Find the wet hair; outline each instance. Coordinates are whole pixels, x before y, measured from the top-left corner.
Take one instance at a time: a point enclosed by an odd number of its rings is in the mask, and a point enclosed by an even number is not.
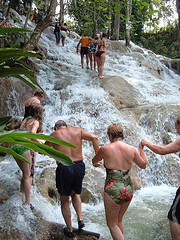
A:
[[[107,33],[103,32],[102,37],[102,38],[107,37]]]
[[[34,96],[43,97],[47,94],[42,90],[40,89],[37,89],[34,94]]]
[[[39,121],[39,128],[41,131],[42,127],[42,122],[43,112],[43,108],[41,104],[33,104],[35,105],[31,105],[29,113],[29,117],[30,116],[35,119]]]
[[[111,135],[113,139],[118,138],[122,138],[123,139],[124,138],[123,129],[119,124],[113,124],[108,127],[107,131],[108,137],[111,133]]]
[[[54,129],[56,127],[57,128],[63,126],[67,127],[67,124],[62,120],[58,120],[55,124]]]
[[[175,123],[178,125],[180,125],[180,117],[178,117],[175,119]]]

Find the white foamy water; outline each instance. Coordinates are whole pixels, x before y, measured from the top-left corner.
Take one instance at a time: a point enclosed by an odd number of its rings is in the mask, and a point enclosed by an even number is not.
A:
[[[99,80],[97,76],[97,72],[81,68],[80,59],[80,55],[76,54],[76,48],[78,40],[67,38],[65,43],[65,47],[60,46],[56,46],[54,36],[50,40],[48,35],[42,34],[39,44],[46,48],[48,53],[48,59],[46,64],[44,61],[39,61],[40,73],[37,78],[39,83],[47,93],[47,98],[44,105],[44,121],[43,128],[45,134],[50,134],[53,130],[54,123],[60,119],[66,121],[69,125],[81,127],[90,132],[97,134],[100,144],[104,144],[108,143],[106,132],[107,126],[112,123],[120,123],[127,130],[131,129],[131,135],[127,137],[126,141],[138,148],[139,139],[146,137],[153,141],[160,136],[152,136],[149,129],[143,123],[143,116],[137,123],[129,112],[117,110],[110,102],[108,93],[103,90],[99,85]],[[140,190],[136,191],[133,199],[127,212],[124,217],[124,233],[125,239],[138,240],[170,240],[167,217],[167,214],[175,194],[176,187],[167,180],[167,176],[162,177],[160,173],[162,165],[166,160],[164,156],[156,156],[155,160],[148,159],[148,165],[146,170],[140,170],[141,179],[146,185]],[[161,79],[150,74],[145,66],[141,66],[130,56],[122,56],[117,52],[113,52],[107,51],[105,64],[104,75],[109,76],[121,76],[143,95],[142,107],[148,105],[152,106],[158,103],[160,105],[165,103],[178,105],[180,101],[179,89],[180,77],[161,64],[158,58],[144,49],[145,54],[143,55],[144,61],[150,61],[161,70]],[[33,228],[30,223],[34,217],[31,213],[27,216],[22,214],[23,210],[21,204],[21,200],[17,191],[20,177],[20,173],[15,162],[12,158],[6,157],[4,161],[0,163],[0,169],[1,173],[0,178],[1,182],[6,182],[7,186],[14,193],[12,198],[0,206],[1,215],[0,220],[1,226],[5,226],[4,214],[12,220],[12,227],[20,228],[21,224],[26,224],[26,231],[32,232]],[[98,232],[108,240],[112,239],[106,225],[104,211],[103,201],[102,199],[95,204],[82,204],[82,211],[87,230]],[[60,223],[64,223],[58,203],[51,204],[48,200],[41,196],[34,185],[32,191],[31,200],[37,211],[40,211],[44,219],[54,222]],[[83,143],[83,149],[84,159],[86,166],[86,174],[89,174],[93,168],[90,161],[94,153],[92,147],[87,143]],[[36,171],[40,173],[43,169],[43,164],[47,163],[49,167],[55,167],[55,161],[46,157],[37,155]],[[61,84],[61,79],[69,82],[61,90],[54,90],[54,85]],[[77,228],[76,216],[72,208],[72,218],[73,226]],[[100,169],[98,173],[105,177],[104,169]],[[61,71],[61,65],[65,65],[68,71]],[[12,97],[15,101],[16,95],[13,90]],[[144,119],[151,116],[144,113]],[[174,139],[177,137],[174,132],[171,137]],[[92,181],[96,181],[93,176],[89,176]],[[52,35],[52,30],[47,32]],[[177,157],[177,165],[180,161]]]

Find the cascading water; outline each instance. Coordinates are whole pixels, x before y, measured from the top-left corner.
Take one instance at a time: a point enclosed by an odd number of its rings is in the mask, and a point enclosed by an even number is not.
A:
[[[81,69],[80,59],[80,55],[76,54],[77,39],[66,38],[65,47],[60,46],[56,46],[51,27],[49,29],[42,34],[39,44],[47,49],[48,59],[45,61],[37,60],[40,70],[38,77],[38,82],[47,93],[47,97],[44,103],[44,115],[43,128],[45,134],[50,134],[53,130],[54,123],[60,119],[64,120],[68,125],[80,127],[97,135],[101,145],[108,143],[106,132],[108,126],[112,123],[120,123],[125,130],[126,142],[138,148],[138,143],[141,138],[146,137],[150,140],[160,142],[159,128],[162,130],[167,127],[167,119],[161,106],[173,104],[178,106],[180,77],[165,67],[154,54],[145,50],[141,49],[142,53],[138,53],[142,59],[142,66],[130,55],[122,55],[109,49],[106,55],[106,60],[104,73],[108,76],[121,76],[136,89],[140,92],[142,99],[137,99],[141,108],[145,107],[147,109],[140,115],[139,119],[133,118],[131,110],[124,109],[119,110],[112,105],[109,100],[109,95],[104,89],[99,86],[99,80],[96,72],[85,68]],[[174,197],[176,189],[173,179],[169,180],[169,174],[166,164],[167,158],[153,154],[153,159],[147,151],[148,166],[146,170],[140,170],[139,175],[143,184],[142,188],[136,192],[127,212],[124,217],[124,235],[125,239],[139,240],[170,240],[170,236],[168,228],[167,213]],[[0,223],[3,228],[7,223],[14,228],[20,228],[22,224],[26,224],[26,231],[32,232],[33,228],[30,224],[34,214],[24,215],[18,210],[21,202],[17,189],[19,184],[19,175],[18,168],[14,160],[10,157],[6,156],[5,160],[0,163],[1,174],[0,178],[1,182],[6,183],[8,191],[15,192],[10,199],[0,206]],[[105,222],[103,200],[101,196],[100,201],[98,193],[92,193],[98,196],[96,203],[82,204],[82,211],[87,230],[99,232],[102,236],[108,240],[112,239]],[[40,194],[35,185],[32,188],[31,200],[36,209],[42,213],[44,219],[55,222],[64,223],[58,203],[51,204],[43,197]],[[92,174],[94,168],[91,164],[91,160],[93,156],[93,148],[88,143],[84,143],[83,148],[84,159],[86,166],[86,175],[89,175],[86,181],[87,186],[91,186],[96,182],[96,178]],[[36,166],[36,172],[41,173],[45,166],[51,167],[55,167],[56,164],[54,160],[47,157],[38,155]],[[145,63],[149,61],[161,71],[161,80],[148,72]],[[77,226],[76,216],[72,208],[72,218],[73,226]],[[16,101],[17,94],[14,90],[8,100]],[[95,170],[105,178],[104,168],[97,169]],[[8,113],[19,117],[18,111],[12,111]],[[170,134],[172,141],[177,137],[174,132]],[[179,165],[179,158],[175,155],[173,155],[177,162]],[[173,128],[173,118],[169,124]],[[152,127],[154,131],[155,135],[151,135]],[[148,125],[152,118],[152,126]],[[65,71],[61,70],[65,67]]]

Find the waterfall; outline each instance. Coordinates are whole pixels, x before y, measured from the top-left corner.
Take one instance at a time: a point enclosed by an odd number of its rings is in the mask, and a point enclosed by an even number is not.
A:
[[[116,76],[124,78],[131,86],[138,91],[142,98],[137,98],[138,106],[135,110],[131,109],[117,109],[110,100],[110,94],[101,87],[96,72],[85,68],[81,69],[80,55],[76,54],[77,39],[66,37],[65,46],[56,46],[52,28],[51,26],[42,34],[39,44],[47,50],[48,59],[42,60],[36,60],[40,70],[37,80],[46,92],[47,96],[43,103],[44,113],[43,125],[44,133],[48,135],[53,131],[54,123],[58,120],[62,119],[70,126],[80,127],[97,135],[101,145],[108,144],[108,139],[106,133],[107,127],[112,123],[118,123],[122,125],[125,130],[125,141],[130,144],[138,148],[138,143],[141,138],[146,137],[152,142],[162,143],[162,135],[167,130],[168,137],[172,140],[177,138],[174,129],[174,117],[178,114],[180,98],[179,91],[180,76],[175,74],[160,62],[162,56],[157,56],[151,52],[136,46],[132,44],[132,49],[138,48],[136,57],[131,53],[120,54],[120,51],[107,50],[104,74],[109,77]],[[146,170],[139,170],[139,175],[143,187],[136,192],[127,212],[124,217],[124,233],[125,239],[139,240],[170,239],[170,234],[167,228],[168,222],[166,216],[175,194],[177,182],[170,176],[171,172],[168,168],[168,161],[176,160],[172,163],[174,167],[179,164],[179,157],[175,154],[168,156],[159,156],[151,153],[146,149],[148,162]],[[13,228],[19,228],[26,222],[26,231],[32,232],[30,224],[33,214],[29,216],[23,215],[17,210],[21,204],[21,200],[17,191],[19,183],[20,174],[17,166],[13,158],[6,156],[5,160],[0,163],[1,174],[0,179],[6,185],[8,190],[14,193],[10,199],[0,206],[0,222],[2,227],[6,225],[5,217],[11,219],[9,222]],[[103,199],[99,197],[97,203],[82,203],[82,210],[87,230],[99,232],[101,236],[109,240],[111,239],[110,234],[105,222]],[[32,186],[32,202],[36,209],[41,212],[44,219],[64,224],[59,205],[55,202],[53,205],[38,192],[36,186]],[[90,185],[90,191],[92,191],[92,185],[97,184],[96,177],[92,175],[94,171],[103,178],[105,178],[104,168],[94,169],[90,161],[94,155],[92,146],[88,143],[84,141],[83,146],[83,153],[86,166],[86,186]],[[41,173],[46,165],[50,168],[56,166],[55,161],[44,156],[38,155],[36,165],[36,172]],[[146,70],[149,65],[159,73],[159,78]],[[12,93],[9,97],[8,101],[16,101],[17,95],[14,89]],[[72,208],[73,213],[72,218],[73,225],[76,225],[76,216]],[[19,117],[19,112],[13,110],[8,113]],[[136,58],[141,59],[138,62]],[[96,196],[97,193],[92,193]],[[21,110],[24,103],[22,103]]]

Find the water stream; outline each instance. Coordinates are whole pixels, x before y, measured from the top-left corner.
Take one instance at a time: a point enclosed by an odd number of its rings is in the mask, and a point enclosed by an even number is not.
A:
[[[107,126],[112,123],[119,123],[124,126],[125,132],[132,133],[124,140],[138,148],[139,139],[146,137],[150,140],[155,141],[161,137],[157,134],[152,136],[151,131],[145,123],[147,119],[152,117],[154,122],[154,127],[158,126],[160,121],[163,126],[163,119],[166,117],[160,112],[156,115],[152,112],[144,113],[138,122],[135,121],[129,111],[122,110],[118,110],[110,103],[108,93],[103,90],[99,85],[99,80],[97,77],[97,72],[81,68],[80,59],[80,55],[76,54],[77,39],[66,38],[65,47],[60,46],[56,46],[54,36],[51,37],[52,31],[49,31],[40,38],[40,44],[47,49],[48,54],[48,58],[47,62],[39,61],[40,73],[37,80],[47,93],[47,98],[44,103],[44,115],[43,128],[45,134],[50,134],[53,130],[54,123],[60,119],[66,121],[68,125],[81,127],[90,132],[94,133],[98,136],[100,144],[104,144],[108,143],[106,132]],[[168,226],[167,214],[175,194],[176,186],[173,181],[171,183],[167,178],[167,174],[162,172],[161,168],[166,162],[166,157],[156,156],[152,159],[148,160],[148,165],[146,170],[139,170],[139,176],[144,184],[142,188],[136,192],[127,212],[124,217],[124,235],[125,239],[138,240],[169,240],[170,236]],[[104,74],[107,76],[121,76],[143,95],[143,100],[137,99],[141,103],[141,107],[145,106],[156,107],[160,105],[172,104],[177,105],[180,101],[179,89],[180,77],[165,67],[155,55],[145,49],[142,58],[163,69],[161,73],[161,79],[155,77],[148,72],[145,66],[141,66],[130,56],[124,55],[108,50],[106,57],[105,69]],[[22,224],[26,224],[26,231],[33,232],[28,222],[30,222],[34,215],[26,216],[21,214],[20,209],[21,202],[19,194],[16,189],[19,187],[19,175],[18,168],[14,160],[7,155],[4,161],[0,163],[0,169],[1,173],[0,182],[6,182],[7,188],[11,188],[14,193],[12,197],[0,207],[0,222],[1,226],[6,225],[3,215],[9,218],[10,225],[15,228],[19,228]],[[82,208],[86,229],[98,232],[108,240],[112,239],[105,222],[103,199],[94,203],[87,204],[83,203]],[[35,185],[32,188],[32,197],[31,201],[38,211],[42,212],[43,217],[49,221],[64,223],[60,210],[60,206],[56,202],[52,205],[48,200],[41,196]],[[84,143],[83,148],[84,160],[86,164],[86,174],[91,174],[92,166],[90,160],[93,155],[93,150],[89,143]],[[40,173],[43,170],[42,163],[51,167],[55,167],[55,161],[46,157],[38,155],[36,166],[36,172]],[[54,90],[54,86],[60,83],[63,80],[64,87],[59,90]],[[77,228],[76,217],[73,209],[72,219],[73,225]],[[17,93],[13,91],[8,101],[16,99]],[[104,177],[105,175],[103,168],[96,171]],[[68,71],[61,71],[61,65],[65,65]],[[16,116],[20,114],[12,109],[10,113]],[[177,137],[174,131],[171,135],[172,140]],[[179,164],[179,158],[175,154],[174,156]],[[92,181],[96,181],[93,176],[89,176]],[[171,124],[173,129],[173,118]]]

